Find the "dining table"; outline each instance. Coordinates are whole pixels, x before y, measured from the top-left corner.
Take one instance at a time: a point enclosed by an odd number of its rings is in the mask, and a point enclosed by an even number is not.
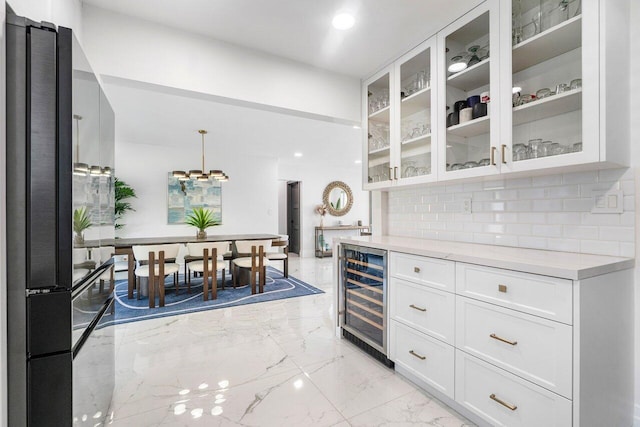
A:
[[[128,265],[128,291],[127,295],[128,299],[132,299],[135,285],[135,260],[133,254],[132,247],[140,245],[156,245],[178,243],[184,244],[189,243],[215,242],[226,241],[233,242],[243,240],[278,240],[281,236],[273,234],[231,234],[229,235],[209,235],[203,239],[198,239],[193,236],[165,236],[122,238],[118,238],[114,240],[115,252],[116,255],[127,255]]]

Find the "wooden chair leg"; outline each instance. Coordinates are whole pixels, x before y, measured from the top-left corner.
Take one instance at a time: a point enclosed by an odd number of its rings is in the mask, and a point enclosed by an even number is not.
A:
[[[165,262],[164,255],[164,251],[160,251],[159,258],[159,273],[158,277],[159,299],[159,307],[165,307],[165,285],[164,262]]]
[[[210,272],[211,277],[212,281],[212,299],[217,299],[217,249],[213,247],[212,252],[212,257],[211,255],[212,263],[212,268]]]
[[[113,293],[114,291],[115,282],[114,273],[114,268],[113,265],[110,269],[110,283],[109,294]]]
[[[136,277],[135,280],[135,284],[136,290],[137,298],[139,301],[141,296],[140,293],[140,277]]]
[[[288,278],[288,257],[283,260],[284,264],[284,277],[287,278]]]
[[[206,301],[209,299],[208,280],[208,249],[204,249],[203,262],[203,300]]]
[[[177,271],[175,274],[174,272],[174,282],[176,295],[180,294],[179,293],[178,275]]]
[[[226,282],[225,273],[225,268],[222,268],[222,290],[226,289],[225,288],[225,280]]]
[[[264,286],[266,282],[265,277],[266,270],[266,266],[264,264],[264,250],[263,246],[260,246],[258,255],[259,257],[258,265],[259,277],[259,292],[262,293],[264,292]]]
[[[149,308],[155,308],[155,260],[154,253],[150,251],[148,260],[149,262],[148,286],[149,302]]]

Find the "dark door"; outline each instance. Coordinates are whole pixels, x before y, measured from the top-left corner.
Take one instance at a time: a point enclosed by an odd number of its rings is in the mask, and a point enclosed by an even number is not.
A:
[[[287,233],[289,236],[289,252],[299,254],[300,252],[300,182],[298,181],[287,182]]]

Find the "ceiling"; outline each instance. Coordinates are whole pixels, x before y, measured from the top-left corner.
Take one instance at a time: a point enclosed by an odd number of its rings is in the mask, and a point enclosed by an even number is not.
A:
[[[196,154],[200,152],[200,136],[196,130],[205,129],[209,131],[206,140],[207,159],[219,156],[225,157],[242,155],[275,158],[282,164],[325,165],[361,169],[354,161],[361,159],[362,131],[346,125],[213,101],[205,96],[178,90],[164,90],[151,85],[119,84],[108,78],[105,82],[105,89],[116,115],[116,140],[121,143],[135,143],[173,147],[190,150]],[[301,158],[294,157],[295,151],[304,154]],[[200,159],[194,154],[194,164]]]
[[[87,4],[250,48],[336,72],[361,78],[368,76],[436,32],[483,0],[180,0],[81,0]],[[336,30],[331,25],[332,17],[339,11],[349,11],[354,14],[356,22],[354,27],[346,31]]]

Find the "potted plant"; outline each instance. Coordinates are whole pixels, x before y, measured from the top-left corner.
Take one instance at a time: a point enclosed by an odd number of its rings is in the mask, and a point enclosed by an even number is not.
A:
[[[75,235],[74,242],[79,245],[84,244],[84,239],[83,232],[92,226],[86,207],[82,207],[82,208],[74,210],[73,217],[73,228]]]
[[[205,239],[207,236],[206,232],[206,228],[217,225],[221,225],[221,221],[214,218],[213,214],[210,210],[202,208],[194,208],[191,214],[185,218],[185,224],[191,225],[195,227],[199,230],[197,234],[197,239]]]
[[[125,225],[117,221],[128,211],[136,211],[132,207],[130,203],[123,200],[130,198],[135,198],[137,197],[134,189],[125,182],[120,180],[116,177],[114,182],[115,188],[115,228],[118,229],[122,228]]]

